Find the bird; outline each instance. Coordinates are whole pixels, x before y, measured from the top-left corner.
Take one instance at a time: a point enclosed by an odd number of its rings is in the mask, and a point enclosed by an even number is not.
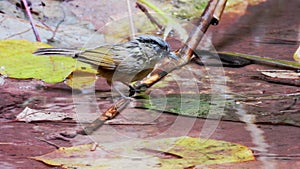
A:
[[[106,78],[108,84],[111,85],[113,81],[118,81],[123,83],[132,88],[129,83],[140,80],[144,78],[154,69],[155,65],[165,58],[170,58],[175,60],[179,60],[176,54],[170,50],[170,45],[166,41],[161,38],[157,36],[149,35],[141,35],[128,42],[119,43],[111,45],[102,45],[96,48],[83,50],[70,48],[40,48],[32,54],[38,55],[42,55],[46,56],[57,55],[62,56],[71,57],[79,61],[90,65],[97,70],[97,76],[100,76]]]

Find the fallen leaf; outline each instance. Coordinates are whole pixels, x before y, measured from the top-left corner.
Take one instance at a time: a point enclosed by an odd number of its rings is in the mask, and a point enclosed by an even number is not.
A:
[[[28,107],[26,107],[21,113],[16,116],[16,120],[19,121],[29,122],[44,121],[59,121],[67,119],[74,119],[74,115],[69,113],[59,112],[55,112],[43,110],[40,110],[32,109]]]
[[[92,69],[90,65],[78,62],[74,59],[68,57],[56,56],[36,56],[32,54],[32,53],[39,48],[52,47],[46,44],[35,42],[31,42],[24,40],[0,40],[0,74],[4,75],[11,78],[15,78],[26,79],[31,78],[40,79],[46,82],[51,83],[56,83],[64,81],[72,71],[79,70],[83,72],[96,73],[96,70]]]
[[[102,149],[98,147],[92,151],[91,150],[92,144],[82,145],[74,147],[62,147],[50,153],[41,156],[31,157],[36,160],[41,161],[49,165],[56,166],[61,166],[64,168],[96,169],[103,168],[144,168],[142,169],[151,168],[159,168],[163,169],[176,168],[183,168],[191,166],[228,163],[250,161],[255,159],[250,149],[242,145],[228,142],[208,139],[204,139],[188,137],[179,137],[175,138],[168,138],[153,140],[137,140],[122,142],[101,144]]]
[[[294,96],[290,96],[285,94],[275,95],[248,95],[241,96],[233,95],[228,95],[227,100],[215,100],[211,98],[215,95],[205,94],[190,94],[183,93],[179,94],[169,94],[162,97],[157,96],[148,98],[141,99],[136,99],[135,108],[144,108],[161,112],[165,112],[188,116],[208,119],[223,120],[235,121],[242,122],[238,112],[242,110],[240,104],[247,105],[250,110],[246,109],[242,109],[248,113],[256,117],[253,123],[259,123],[284,124],[289,125],[300,126],[299,118],[297,113],[281,113],[277,110],[272,110],[268,107],[264,106],[260,107],[254,104],[252,106],[246,103],[253,102],[263,102],[271,100],[275,104],[280,104],[284,101],[289,103],[291,99],[295,98],[299,98],[299,93]]]
[[[262,70],[261,73],[266,76],[268,76],[274,78],[290,79],[300,79],[300,73],[298,72],[297,72],[290,70]]]
[[[300,63],[300,45],[297,50],[295,52],[293,56],[294,60]]]

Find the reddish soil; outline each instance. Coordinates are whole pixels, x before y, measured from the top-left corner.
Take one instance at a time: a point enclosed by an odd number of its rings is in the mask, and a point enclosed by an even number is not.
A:
[[[83,143],[92,142],[88,136],[80,136],[73,139],[64,139],[58,136],[60,132],[72,130],[79,127],[73,120],[66,120],[62,122],[36,122],[32,123],[18,122],[14,120],[15,116],[23,110],[26,106],[36,109],[44,109],[45,103],[54,105],[58,103],[63,107],[72,104],[72,90],[64,84],[51,85],[42,83],[36,80],[20,80],[5,78],[5,84],[0,86],[0,162],[0,166],[5,169],[50,168],[55,168],[36,161],[28,157],[43,155],[56,149],[55,145],[59,147],[77,145]],[[218,51],[228,51],[265,56],[281,59],[291,60],[293,53],[299,45],[299,27],[300,5],[298,0],[291,0],[288,2],[280,0],[272,0],[258,6],[249,7],[245,16],[235,19],[230,15],[225,15],[222,20],[219,26],[209,28],[209,32],[213,33],[213,43]],[[257,125],[256,127],[263,131],[264,140],[270,146],[266,152],[256,151],[257,145],[253,143],[253,138],[247,128],[247,124],[236,122],[222,121],[218,125],[216,130],[210,138],[239,143],[250,147],[259,160],[244,163],[216,165],[210,166],[213,168],[300,168],[300,132],[299,127],[283,125]],[[226,75],[231,79],[227,84],[232,92],[247,94],[284,94],[300,92],[299,87],[274,84],[249,78],[251,75],[255,75],[257,69],[269,69],[273,67],[262,65],[253,64],[242,68],[225,68]],[[159,126],[152,125],[148,126],[132,125],[113,125],[113,128],[128,134],[135,130],[137,135],[143,137],[154,135],[168,127],[171,121],[178,116],[167,114],[161,114],[158,122]],[[189,131],[188,135],[198,137],[201,129],[206,120],[186,117],[182,117],[184,121],[196,120],[193,128]],[[131,109],[124,112],[124,116],[135,118],[137,113],[146,113],[142,110]],[[271,109],[278,110],[289,103],[283,103],[279,105],[267,105],[266,109]],[[299,114],[299,103],[295,104],[294,113]],[[109,126],[105,125],[100,131],[109,130]],[[56,98],[65,98],[57,102]],[[170,133],[176,136],[179,133]],[[99,83],[105,83],[101,79]],[[104,108],[108,105],[102,105]],[[69,113],[75,113],[70,110]]]

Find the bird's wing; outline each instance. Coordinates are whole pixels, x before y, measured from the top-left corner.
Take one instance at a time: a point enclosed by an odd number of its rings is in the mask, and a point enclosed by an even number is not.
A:
[[[131,42],[129,42],[125,44],[119,46],[119,45],[114,46],[114,51],[115,55],[113,55],[113,59],[117,62],[117,66],[116,70],[119,72],[125,73],[128,74],[136,74],[144,69],[145,65],[145,64],[147,61],[147,57],[144,56],[145,54],[138,45],[138,44]]]
[[[101,67],[102,69],[115,70],[118,64],[116,61],[113,57],[115,55],[110,48],[110,46],[102,46],[94,49],[86,50],[78,54],[77,60],[91,65],[95,67],[96,68]]]
[[[121,51],[115,51],[111,45],[105,45],[92,49],[82,50],[76,49],[72,49],[52,48],[41,48],[34,52],[35,55],[56,55],[73,57],[74,58],[81,62],[86,63],[92,65],[97,70],[100,66],[102,69],[115,70],[118,65],[122,60],[120,59],[124,58],[118,55],[123,55]]]

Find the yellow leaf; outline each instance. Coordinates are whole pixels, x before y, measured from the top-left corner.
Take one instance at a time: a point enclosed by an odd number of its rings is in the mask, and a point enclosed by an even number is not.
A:
[[[295,61],[299,62],[300,64],[300,45],[296,51],[293,56]]]
[[[24,40],[0,40],[0,74],[13,78],[27,79],[30,78],[39,79],[49,83],[54,83],[61,82],[72,72],[76,70],[80,70],[86,72],[96,73],[96,70],[92,69],[90,65],[78,62],[72,58],[60,56],[36,56],[32,54],[36,49],[41,48],[51,47],[49,45],[37,42],[31,42]]]
[[[176,168],[183,168],[191,166],[228,163],[249,161],[255,159],[251,150],[242,145],[228,142],[208,139],[203,139],[188,137],[178,137],[174,138],[168,138],[153,140],[137,140],[114,143],[106,143],[101,145],[105,149],[99,148],[93,151],[90,150],[92,146],[91,144],[84,145],[73,147],[64,147],[47,154],[32,158],[41,161],[49,165],[58,166],[62,166],[65,168],[95,169],[106,168],[153,168],[169,169]]]

